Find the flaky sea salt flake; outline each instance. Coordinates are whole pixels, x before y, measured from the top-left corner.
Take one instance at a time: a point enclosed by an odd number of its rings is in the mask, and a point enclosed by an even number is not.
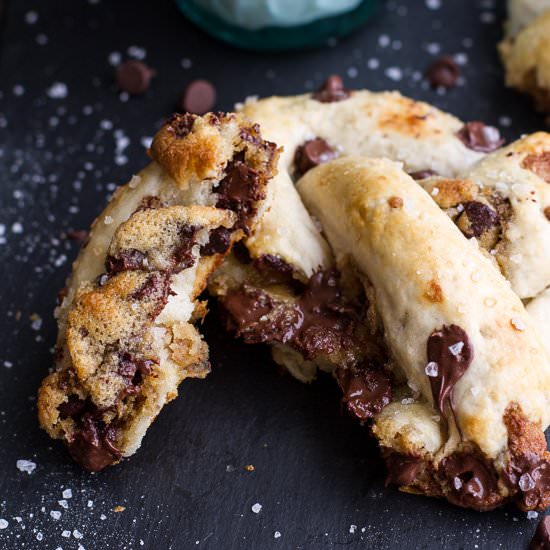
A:
[[[36,469],[37,465],[33,462],[29,460],[24,459],[20,459],[16,461],[16,466],[21,472],[25,472],[30,475]]]

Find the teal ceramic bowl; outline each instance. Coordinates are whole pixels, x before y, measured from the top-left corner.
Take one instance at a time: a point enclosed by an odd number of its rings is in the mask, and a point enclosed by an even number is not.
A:
[[[330,39],[345,36],[361,26],[373,15],[379,5],[379,0],[175,0],[180,9],[190,20],[212,36],[238,47],[254,50],[269,51],[280,51],[322,46]]]

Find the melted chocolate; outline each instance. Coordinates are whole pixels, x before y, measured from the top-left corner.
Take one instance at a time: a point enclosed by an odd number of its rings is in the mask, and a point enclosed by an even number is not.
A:
[[[391,402],[392,393],[391,388],[391,381],[387,374],[380,370],[376,370],[371,368],[340,368],[337,372],[338,383],[344,394],[342,400],[345,404],[349,412],[361,420],[367,420],[377,414],[387,405]]]
[[[118,256],[108,255],[105,262],[105,270],[110,274],[130,270],[143,270],[147,264],[147,255],[139,250],[135,249],[127,249],[119,252]]]
[[[81,399],[76,395],[70,395],[67,402],[62,403],[58,407],[59,414],[61,419],[72,418],[79,416],[84,412],[87,406],[87,402]]]
[[[228,165],[226,169],[226,174],[220,183],[217,190],[218,196],[217,207],[232,210],[237,214],[238,220],[234,228],[240,228],[248,235],[250,231],[249,224],[251,218],[256,214],[255,202],[265,198],[265,194],[260,189],[260,176],[258,172],[248,166],[244,161],[244,157],[241,153],[232,160]]]
[[[277,256],[269,254],[265,254],[254,260],[254,266],[261,275],[265,282],[270,284],[283,283],[291,283],[293,279],[293,268],[281,258]]]
[[[386,458],[387,476],[385,481],[385,485],[393,484],[401,486],[406,486],[411,484],[415,479],[422,464],[422,460],[416,457],[394,453],[393,453]]]
[[[178,244],[175,248],[172,254],[172,260],[174,265],[173,272],[178,272],[192,266],[196,260],[192,250],[196,243],[196,235],[200,227],[189,225],[184,225],[180,231],[180,240]]]
[[[533,538],[530,543],[528,550],[550,550],[550,516],[545,516],[540,521],[534,534]]]
[[[165,272],[153,272],[143,284],[130,295],[130,299],[138,301],[145,300],[145,299],[157,302],[151,313],[151,318],[155,318],[164,308],[168,300],[169,296],[172,292],[170,288],[170,274]]]
[[[457,136],[464,144],[467,147],[475,151],[484,152],[491,152],[495,150],[504,143],[504,139],[501,138],[499,130],[494,127],[486,125],[482,122],[476,121],[466,123],[458,132]]]
[[[229,248],[231,244],[231,240],[232,230],[222,227],[218,227],[210,232],[209,237],[209,241],[201,247],[201,254],[205,256],[210,256],[219,253],[225,253]]]
[[[517,456],[510,460],[506,472],[507,480],[510,486],[516,489],[519,493],[519,501],[520,507],[526,510],[535,509],[540,509],[541,505],[546,506],[550,492],[550,464],[548,460],[533,453],[526,453],[522,456]]]
[[[107,466],[116,462],[122,457],[121,453],[116,447],[114,443],[118,434],[114,427],[106,427],[101,419],[101,412],[92,410],[83,414],[78,422],[78,426],[73,439],[68,445],[69,451],[73,459],[85,469],[91,472],[96,472],[101,470]]]
[[[464,330],[456,325],[444,325],[441,329],[434,331],[427,340],[427,354],[428,360],[436,370],[436,376],[430,376],[430,382],[434,400],[442,415],[446,416],[445,405],[450,399],[452,407],[452,391],[456,383],[464,374],[473,360],[473,351],[468,336]]]
[[[341,101],[347,99],[350,95],[349,91],[345,89],[342,79],[337,75],[331,75],[323,84],[321,88],[316,92],[312,94],[312,98],[323,103],[328,103]]]
[[[246,246],[243,241],[238,241],[235,245],[232,250],[233,254],[238,261],[245,265],[252,263],[252,259],[248,250]]]
[[[475,201],[471,201],[463,203],[464,210],[461,216],[466,216],[468,221],[468,227],[466,230],[462,229],[462,231],[467,238],[478,237],[499,223],[499,215],[491,208],[483,203]]]
[[[294,157],[295,174],[300,177],[312,168],[319,165],[330,161],[337,157],[338,153],[322,138],[317,138],[307,141],[296,149]]]
[[[483,459],[472,454],[456,453],[444,459],[441,464],[439,470],[448,480],[450,491],[447,495],[448,500],[454,504],[464,507],[469,507],[480,510],[489,509],[500,503],[502,499],[498,490],[498,479],[493,466]]]
[[[304,291],[293,300],[289,301],[274,298],[266,292],[245,283],[241,287],[229,291],[221,300],[228,316],[227,325],[248,343],[269,342],[287,343],[302,353],[306,359],[312,359],[318,352],[330,353],[347,346],[351,346],[351,335],[355,327],[356,313],[345,304],[339,289],[337,273],[333,271],[317,273],[311,277]]]

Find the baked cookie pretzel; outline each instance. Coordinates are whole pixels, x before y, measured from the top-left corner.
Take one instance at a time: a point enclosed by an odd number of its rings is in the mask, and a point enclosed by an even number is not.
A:
[[[538,109],[542,111],[550,112],[550,2],[546,0],[510,0],[508,5],[509,11],[509,20],[506,38],[498,45],[506,73],[506,84],[532,96]]]
[[[267,200],[269,207],[256,229],[238,253],[232,254],[211,280],[210,291],[219,297],[227,313],[228,325],[247,341],[272,343],[274,358],[301,380],[310,381],[319,367],[330,371],[344,359],[347,364],[357,361],[357,350],[350,350],[342,334],[351,331],[349,315],[336,316],[333,310],[329,316],[333,321],[320,323],[319,306],[304,296],[320,296],[319,287],[328,285],[334,292],[334,299],[338,298],[338,275],[332,271],[333,261],[329,248],[297,196],[293,182],[314,166],[342,155],[356,154],[385,157],[402,162],[406,170],[418,178],[434,173],[452,177],[474,164],[502,143],[498,130],[479,122],[465,123],[427,104],[406,98],[395,92],[376,93],[346,90],[340,78],[332,75],[320,90],[312,94],[247,101],[241,108],[242,113],[261,124],[263,134],[283,146],[278,174],[273,180]],[[244,314],[244,300],[258,304],[254,314]],[[267,319],[262,314],[268,301],[276,313]],[[307,311],[316,309],[316,322]],[[305,300],[310,304],[304,308],[299,303]],[[314,326],[320,327],[314,337]]]
[[[514,499],[521,508],[543,510],[550,502],[550,459],[543,431],[550,422],[550,360],[522,303],[490,259],[478,247],[467,240],[427,193],[394,162],[347,156],[311,170],[296,184],[308,210],[318,219],[334,251],[339,269],[360,282],[389,360],[386,367],[392,377],[393,401],[375,415],[373,428],[388,462],[389,480],[411,491],[445,498],[458,505],[483,511]],[[356,389],[353,399],[360,400],[372,390],[368,385]]]
[[[208,276],[219,264],[234,242],[249,234],[257,218],[263,211],[268,181],[275,172],[278,151],[275,145],[262,139],[258,127],[237,114],[210,113],[202,117],[187,114],[173,116],[154,138],[151,149],[154,162],[116,191],[110,203],[93,224],[89,239],[76,260],[61,303],[56,313],[59,325],[55,369],[44,381],[39,391],[38,408],[41,425],[54,438],[64,440],[73,458],[87,470],[96,471],[135,453],[148,427],[166,403],[176,397],[178,385],[187,377],[203,378],[209,372],[208,349],[194,325],[206,315],[206,305],[197,298],[205,288]]]

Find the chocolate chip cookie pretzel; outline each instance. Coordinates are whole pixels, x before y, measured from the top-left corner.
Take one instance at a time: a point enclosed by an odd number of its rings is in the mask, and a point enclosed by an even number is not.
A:
[[[542,510],[550,504],[550,459],[543,431],[550,422],[550,360],[543,347],[535,327],[523,305],[492,261],[476,245],[472,245],[425,191],[393,162],[362,157],[344,157],[310,171],[296,184],[306,206],[318,220],[333,249],[343,277],[355,278],[363,289],[367,306],[388,357],[385,369],[392,379],[393,400],[374,416],[373,430],[388,461],[389,479],[406,490],[444,498],[458,505],[486,511],[512,499],[524,510]],[[370,385],[358,384],[350,399],[369,402]]]
[[[203,378],[209,371],[208,348],[194,324],[206,314],[206,305],[197,298],[206,286],[207,278],[235,242],[250,233],[257,218],[263,212],[268,180],[274,175],[278,152],[275,145],[262,139],[258,127],[237,114],[211,113],[201,117],[188,114],[173,116],[154,138],[151,149],[154,162],[116,191],[109,205],[93,224],[89,239],[76,260],[60,306],[56,313],[59,325],[54,372],[45,379],[39,391],[38,406],[41,425],[54,438],[64,440],[73,458],[87,470],[97,471],[135,453],[148,427],[166,403],[176,397],[179,383],[187,377]]]

